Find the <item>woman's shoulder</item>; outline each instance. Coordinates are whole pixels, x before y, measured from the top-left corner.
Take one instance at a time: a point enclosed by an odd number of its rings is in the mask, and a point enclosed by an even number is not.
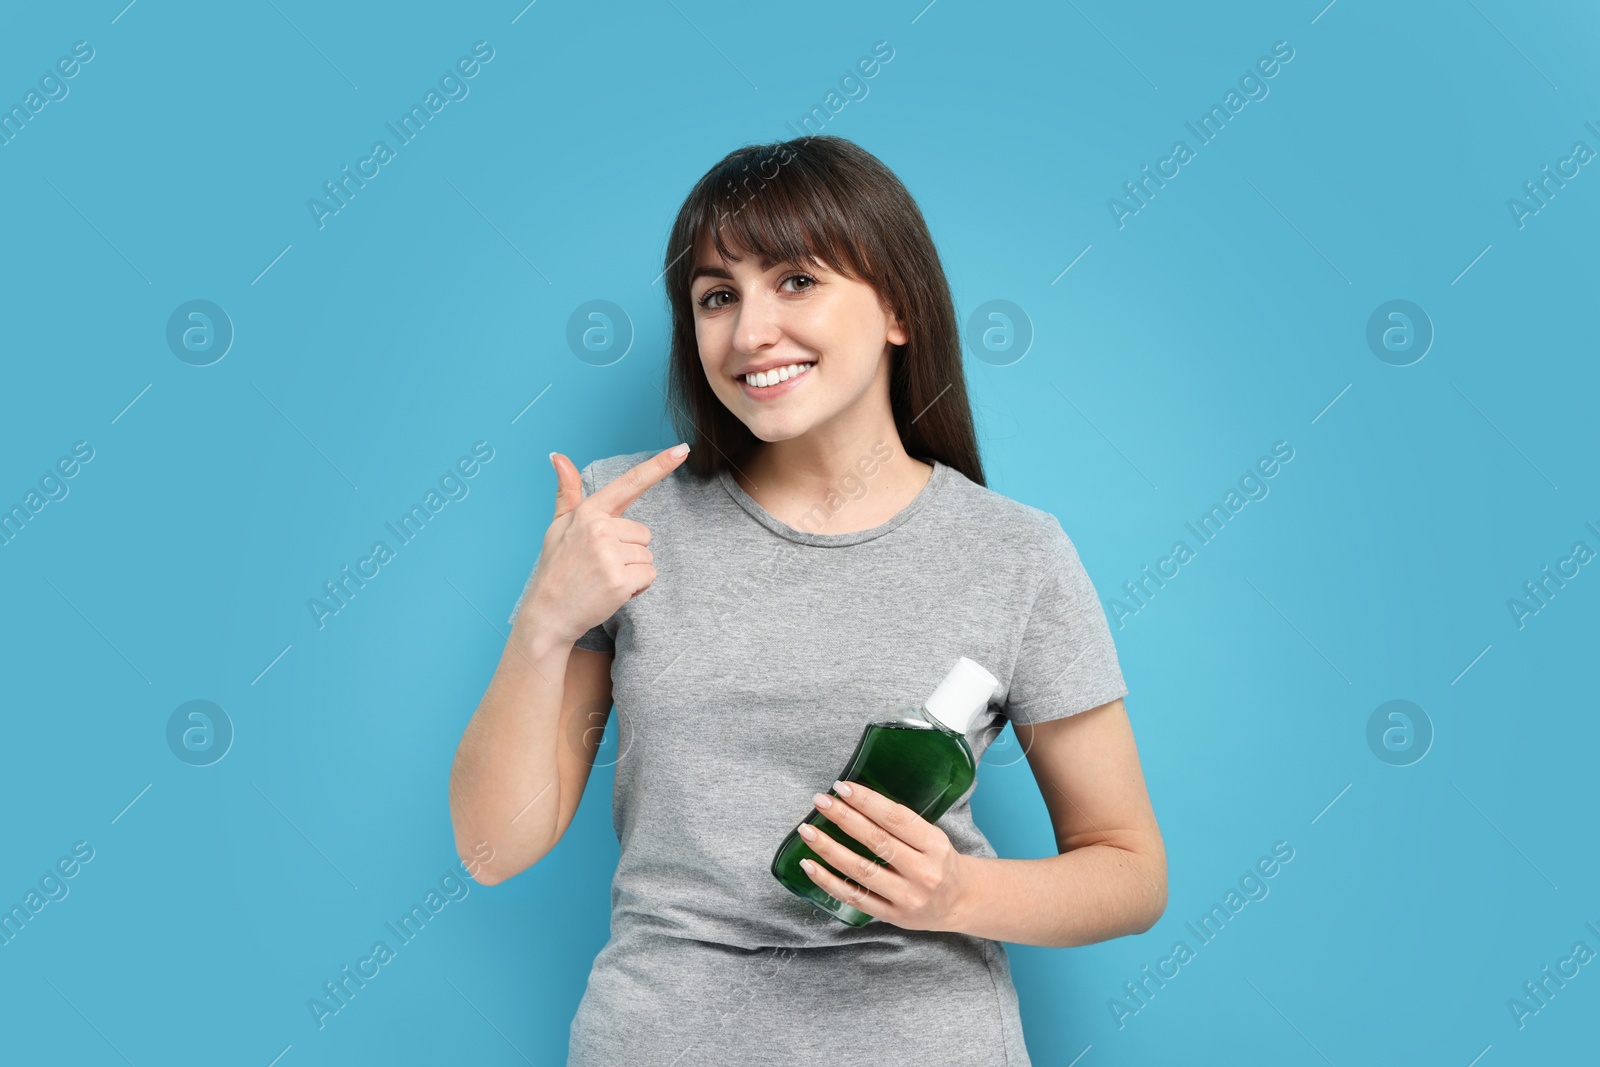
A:
[[[1023,551],[1036,557],[1073,548],[1062,523],[1053,512],[1020,501],[989,487],[972,481],[955,468],[948,468],[949,490],[947,513],[958,517],[969,537],[976,531],[979,535],[996,541],[998,546]]]

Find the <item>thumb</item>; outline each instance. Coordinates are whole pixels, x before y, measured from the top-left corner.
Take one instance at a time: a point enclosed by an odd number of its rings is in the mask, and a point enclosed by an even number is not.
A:
[[[583,499],[583,491],[581,475],[573,463],[563,454],[552,452],[549,457],[557,475],[558,482],[554,518],[558,518],[573,511]]]

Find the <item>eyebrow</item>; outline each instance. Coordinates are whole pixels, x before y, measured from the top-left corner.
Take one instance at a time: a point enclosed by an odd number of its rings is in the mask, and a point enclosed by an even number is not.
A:
[[[732,274],[724,267],[717,265],[700,265],[693,269],[690,279],[691,284],[701,277],[711,277],[732,280]]]
[[[713,264],[702,264],[693,268],[689,280],[691,285],[701,277],[712,277],[731,281],[734,277],[725,267]],[[764,273],[778,265],[780,261],[776,259],[763,259],[760,264]]]

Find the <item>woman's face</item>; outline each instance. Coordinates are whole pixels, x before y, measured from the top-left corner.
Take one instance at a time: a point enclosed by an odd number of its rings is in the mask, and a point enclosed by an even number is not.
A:
[[[690,281],[700,359],[714,393],[761,441],[793,439],[865,403],[880,403],[888,416],[888,346],[906,344],[907,334],[870,285],[810,264],[775,264],[765,270],[748,253],[733,263],[720,258],[708,234],[701,237]],[[766,371],[765,384],[753,384],[746,374]]]

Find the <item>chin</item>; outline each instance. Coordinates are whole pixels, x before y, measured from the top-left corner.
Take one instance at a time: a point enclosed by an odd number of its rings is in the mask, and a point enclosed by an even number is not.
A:
[[[776,419],[764,418],[744,423],[754,436],[765,443],[770,443],[793,439],[801,436],[810,428],[810,424],[793,418],[784,418]]]

